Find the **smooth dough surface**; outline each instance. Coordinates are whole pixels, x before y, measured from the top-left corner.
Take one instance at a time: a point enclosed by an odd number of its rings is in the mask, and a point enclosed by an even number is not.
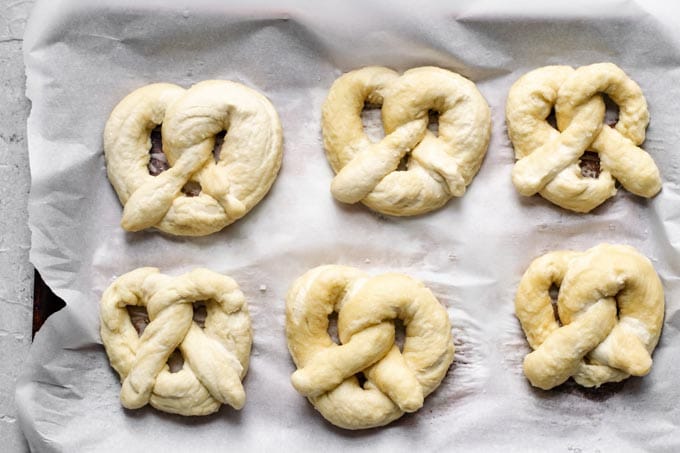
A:
[[[650,261],[630,246],[602,244],[583,252],[563,251],[551,252],[533,261],[522,278],[515,299],[515,311],[533,351],[524,360],[524,371],[532,385],[546,390],[561,384],[571,377],[579,384],[586,387],[598,387],[605,382],[618,382],[632,375],[643,376],[650,371],[652,363],[651,355],[659,340],[664,316],[664,294],[661,282]],[[550,294],[552,284],[559,288],[557,299],[558,319],[556,319]]]
[[[337,200],[346,203],[361,202],[375,211],[396,216],[406,216],[426,213],[443,206],[451,197],[461,197],[479,169],[487,149],[491,129],[490,108],[472,81],[450,71],[434,67],[421,67],[408,70],[402,76],[385,67],[367,67],[344,74],[336,80],[330,90],[322,109],[322,128],[326,155],[336,175],[331,186],[331,192]],[[382,119],[385,136],[380,142],[372,143],[363,129],[361,114],[365,103],[382,105]],[[439,112],[438,136],[427,129],[430,110]],[[400,163],[407,158],[405,171],[397,171]]]
[[[512,182],[521,195],[530,196],[538,193],[548,200],[566,209],[578,212],[589,212],[616,193],[615,183],[617,179],[625,189],[637,195],[649,198],[661,191],[661,181],[658,169],[650,155],[638,146],[644,141],[649,118],[647,103],[639,86],[613,63],[599,63],[574,69],[568,66],[547,66],[529,72],[514,83],[510,90],[506,105],[506,117],[508,133],[514,148],[517,161],[512,172]],[[600,173],[597,178],[583,177],[579,163],[584,151],[597,151],[600,161]],[[605,106],[602,94],[606,95],[619,106],[619,119],[614,127],[604,124]],[[546,121],[554,107],[557,130]]]
[[[298,369],[291,378],[294,387],[311,402],[326,419],[337,426],[348,429],[362,429],[386,425],[407,412],[418,411],[427,396],[439,386],[453,360],[454,352],[449,318],[446,310],[422,283],[402,274],[387,274],[371,277],[352,267],[328,265],[311,269],[293,283],[286,300],[286,334],[290,353]],[[397,318],[402,320],[405,327],[405,338],[402,350],[395,344],[395,323]],[[329,317],[334,312],[338,313],[337,327],[340,344],[336,344],[328,333]],[[356,376],[362,372],[367,381],[361,386]]]
[[[104,145],[108,176],[124,208],[121,226],[131,232],[153,227],[174,235],[201,236],[216,232],[242,217],[254,207],[268,192],[280,168],[282,156],[282,130],[278,115],[268,98],[245,86],[231,81],[209,80],[197,84],[186,90],[175,85],[163,83],[148,85],[133,91],[114,108],[105,127]],[[151,130],[162,124],[163,150],[171,167],[157,176],[150,175],[148,170]],[[186,196],[181,189],[189,182],[201,185],[199,196]],[[213,156],[216,134],[227,130],[217,161]]]
[[[230,278],[205,269],[197,269],[176,278],[160,274],[157,268],[139,268],[120,277],[104,292],[100,306],[101,336],[112,367],[116,370],[122,380],[121,404],[128,409],[136,409],[148,404],[161,411],[184,415],[206,415],[217,411],[223,403],[239,409],[245,404],[245,392],[241,382],[247,371],[252,340],[251,324],[246,302],[236,283]],[[150,322],[140,335],[136,332],[126,306],[140,306],[146,308]],[[193,319],[195,301],[205,303],[207,314],[203,330]],[[167,363],[170,356],[178,348],[185,362],[179,371],[171,373]]]

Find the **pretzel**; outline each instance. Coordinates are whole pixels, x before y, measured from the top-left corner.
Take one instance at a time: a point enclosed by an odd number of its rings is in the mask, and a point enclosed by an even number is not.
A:
[[[148,404],[161,411],[184,415],[206,415],[217,411],[222,403],[237,409],[243,408],[245,393],[241,382],[247,371],[252,340],[250,318],[244,297],[233,279],[205,269],[197,269],[177,277],[164,276],[155,268],[139,268],[120,277],[104,292],[100,306],[101,336],[111,364],[122,380],[121,401],[125,408],[136,409]],[[133,326],[126,306],[145,306],[150,320],[140,337]],[[193,320],[193,302],[204,301],[207,313],[204,330]],[[177,347],[185,360],[180,371],[171,373],[167,364],[170,356]]]
[[[104,145],[108,176],[124,208],[121,226],[131,232],[153,227],[174,235],[201,236],[218,231],[242,217],[254,207],[269,190],[279,170],[282,156],[282,131],[278,116],[273,106],[264,96],[240,84],[227,81],[212,80],[199,83],[187,90],[172,84],[159,83],[136,89],[115,107],[105,127]],[[163,150],[170,165],[169,169],[156,176],[150,175],[148,170],[151,130],[162,124]],[[228,130],[217,161],[213,158],[215,135],[224,130]],[[189,182],[200,184],[201,192],[196,196],[187,196],[181,190]]]
[[[563,383],[571,377],[579,384],[586,387],[598,387],[605,382],[619,382],[631,376],[644,376],[650,371],[652,363],[651,354],[659,340],[664,314],[664,296],[662,284],[650,261],[630,246],[602,244],[583,252],[561,251],[549,253],[533,261],[521,280],[515,299],[515,310],[530,345],[535,350],[524,359],[524,372],[533,386],[547,390]],[[560,287],[557,300],[558,320],[554,312],[549,292],[552,284]]]
[[[361,203],[378,212],[399,216],[407,216],[425,213],[443,206],[451,197],[461,197],[479,169],[487,148],[490,136],[490,110],[485,100],[472,82],[450,71],[433,67],[421,67],[406,71],[401,77],[394,71],[381,67],[366,67],[343,75],[333,83],[323,107],[322,124],[324,143],[327,157],[336,175],[331,186],[333,197],[344,203]],[[366,101],[373,104],[382,104],[382,121],[386,136],[380,142],[372,143],[364,132],[360,115]],[[438,136],[427,130],[429,110],[437,111],[439,115]],[[397,171],[401,161],[407,156],[406,171]]]
[[[370,278],[365,274],[351,267],[328,265],[310,270],[294,282],[286,298],[286,332],[289,350],[298,369],[291,377],[293,386],[312,403],[325,418],[336,426],[348,429],[362,429],[386,425],[407,412],[417,411],[423,404],[424,398],[438,387],[453,360],[454,350],[449,319],[445,309],[422,283],[402,274],[386,274]],[[404,322],[406,334],[402,352],[395,343],[395,327],[392,321],[398,317]],[[329,315],[334,311],[338,313],[338,333],[341,345],[335,344],[328,333]],[[367,380],[362,388],[356,376],[362,372]]]
[[[615,180],[632,193],[649,198],[658,193],[661,187],[659,172],[651,156],[638,146],[644,141],[649,118],[646,102],[640,87],[615,65],[610,63],[600,63],[574,69],[568,66],[548,66],[531,71],[515,82],[509,92],[506,107],[507,129],[518,159],[512,171],[512,181],[521,195],[530,196],[537,193],[557,205],[576,212],[589,212],[616,193]],[[597,178],[584,177],[579,166],[579,161],[587,149],[598,153],[601,171]],[[604,124],[605,105],[601,93],[605,93],[621,108],[615,128]],[[546,120],[554,106],[558,130],[554,129]]]

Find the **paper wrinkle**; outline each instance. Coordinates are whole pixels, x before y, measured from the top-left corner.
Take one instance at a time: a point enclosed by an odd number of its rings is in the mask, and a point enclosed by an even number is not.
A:
[[[434,2],[418,7],[407,1],[342,2],[329,9],[323,2],[257,0],[241,4],[220,1],[38,0],[24,37],[28,93],[33,104],[27,132],[33,181],[29,206],[33,239],[31,259],[49,286],[69,304],[51,318],[37,335],[17,389],[18,418],[32,448],[37,451],[273,450],[288,451],[326,450],[391,451],[459,449],[467,451],[553,449],[559,451],[680,449],[680,388],[676,385],[680,327],[680,130],[677,126],[677,100],[680,96],[680,32],[674,21],[680,8],[667,2],[576,1],[558,5],[537,1]],[[281,117],[284,133],[283,167],[268,196],[246,216],[217,234],[201,238],[179,238],[152,231],[128,233],[119,228],[122,208],[106,177],[102,143],[103,127],[114,105],[135,88],[157,81],[187,86],[211,78],[238,80],[269,97]],[[456,351],[454,362],[440,388],[426,399],[424,407],[384,428],[355,433],[331,427],[289,383],[294,367],[285,343],[285,295],[294,279],[322,263],[355,266],[366,273],[401,272],[423,281],[446,307],[451,320]],[[337,203],[329,193],[333,173],[325,157],[320,128],[321,106],[332,83],[342,72],[377,63],[400,72],[421,65],[443,66],[474,80],[492,109],[492,137],[481,169],[464,195],[431,214],[409,218],[384,217],[362,206]],[[119,405],[120,379],[110,367],[99,338],[98,305],[102,292],[116,277],[141,266],[155,266],[174,276],[202,266],[234,278],[247,298],[255,335],[249,372],[244,381],[248,401],[241,412],[225,408],[209,417],[188,418],[164,414],[149,408],[129,412]],[[538,197],[520,197],[510,182],[514,154],[505,130],[505,100],[511,84],[530,69],[551,64],[579,66],[604,61],[617,63],[643,88],[652,118],[643,147],[657,161],[664,182],[661,194],[645,201],[623,190],[588,215],[567,212]],[[535,257],[556,249],[584,250],[602,242],[631,244],[652,260],[666,289],[666,321],[650,375],[590,391],[570,383],[548,392],[532,389],[520,367],[529,347],[514,314],[514,294],[524,270]]]

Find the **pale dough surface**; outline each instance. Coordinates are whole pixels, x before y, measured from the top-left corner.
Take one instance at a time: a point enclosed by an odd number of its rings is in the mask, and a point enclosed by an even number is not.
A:
[[[362,429],[386,425],[407,412],[416,412],[423,404],[424,398],[439,386],[453,360],[454,352],[449,318],[446,310],[422,283],[402,274],[387,274],[371,277],[354,268],[327,264],[310,270],[294,282],[286,298],[286,334],[290,353],[298,369],[291,378],[294,387],[311,402],[326,419],[337,426],[348,429]],[[402,350],[395,344],[395,323],[398,317],[405,326],[405,338]],[[337,327],[340,344],[336,344],[328,333],[329,317],[334,312],[338,313]],[[363,372],[366,382],[361,386],[356,375]]]
[[[400,76],[394,71],[383,67],[366,67],[343,75],[334,82],[323,105],[322,116],[323,139],[327,157],[336,175],[331,186],[331,192],[337,200],[346,203],[361,202],[375,211],[396,216],[408,216],[426,213],[443,206],[451,197],[461,197],[479,169],[487,149],[491,130],[490,108],[473,82],[453,72],[435,67],[420,67],[409,70]],[[385,136],[380,142],[374,143],[367,137],[362,124],[361,113],[366,102],[380,105]],[[438,136],[427,129],[430,109],[439,113]],[[397,171],[403,158],[407,158],[406,171]]]
[[[530,345],[535,350],[524,359],[524,371],[533,386],[548,390],[573,377],[578,384],[588,387],[598,387],[605,382],[618,382],[632,375],[641,376],[648,374],[652,364],[651,355],[659,340],[664,316],[664,291],[660,280],[650,261],[630,246],[602,244],[583,252],[563,251],[551,252],[533,261],[522,278],[515,299],[515,310]],[[558,287],[557,307],[559,319],[556,319],[549,290],[553,284]]]
[[[159,273],[158,269],[146,267],[134,270],[118,278],[103,294],[100,306],[101,336],[112,367],[119,373],[122,383],[121,404],[128,409],[136,409],[148,404],[162,411],[184,415],[206,415],[217,411],[223,403],[239,409],[245,404],[245,392],[241,382],[247,371],[252,341],[251,322],[244,296],[233,279],[206,269],[196,269],[184,275],[172,277]],[[146,307],[150,321],[140,336],[134,328],[126,306],[139,306]],[[203,330],[193,319],[193,302],[205,302],[207,314]],[[170,355],[178,348],[185,360],[180,371],[171,373],[167,363]]]
[[[216,232],[242,217],[254,207],[268,192],[280,168],[282,156],[282,130],[278,115],[268,98],[245,86],[231,81],[209,80],[197,84],[186,90],[176,85],[161,83],[144,86],[132,92],[114,108],[105,127],[104,145],[108,176],[124,208],[121,224],[126,230],[135,231],[151,227],[176,235],[201,236]],[[157,176],[150,175],[148,170],[151,130],[162,124],[163,150],[171,167]],[[227,131],[217,162],[213,157],[215,135],[223,130]],[[181,190],[190,180],[201,185],[199,196],[187,197]]]
[[[619,181],[626,190],[643,197],[652,197],[661,190],[661,181],[658,169],[651,156],[638,146],[644,141],[649,118],[647,103],[639,86],[613,63],[599,63],[574,69],[568,66],[547,66],[529,72],[516,81],[510,89],[506,105],[506,118],[508,134],[513,145],[517,161],[512,172],[512,181],[521,195],[530,196],[538,193],[548,200],[566,209],[578,212],[589,212],[616,193],[615,182]],[[601,171],[598,178],[583,177],[578,162],[585,151],[593,151],[599,154]],[[614,128],[604,124],[605,105],[601,94],[605,94],[619,106],[619,118]],[[554,107],[558,130],[546,121]]]

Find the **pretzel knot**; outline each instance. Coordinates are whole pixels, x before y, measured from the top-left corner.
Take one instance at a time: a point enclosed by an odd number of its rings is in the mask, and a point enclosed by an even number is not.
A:
[[[533,386],[549,389],[561,384],[571,377],[579,384],[586,387],[598,387],[605,382],[618,382],[632,376],[643,376],[649,372],[652,364],[651,354],[659,340],[664,314],[664,296],[662,284],[650,261],[630,246],[602,244],[584,252],[560,251],[549,253],[534,260],[522,278],[515,298],[515,310],[529,343],[534,350],[524,359],[524,371]],[[550,289],[552,285],[559,287],[557,302],[557,320],[551,302]]]
[[[659,171],[650,155],[638,146],[644,141],[649,118],[646,101],[639,86],[618,67],[610,63],[600,63],[573,69],[567,66],[548,66],[531,71],[515,82],[509,93],[506,106],[507,129],[518,159],[512,171],[512,182],[523,196],[538,194],[561,207],[578,212],[589,212],[616,193],[615,180],[632,193],[649,198],[659,192],[661,185]],[[586,150],[597,152],[600,160],[600,174],[595,178],[582,176],[579,161]],[[615,127],[604,124],[605,104],[600,92],[608,95],[619,107],[619,117]],[[546,120],[554,106],[558,130],[554,129]]]
[[[472,82],[450,71],[433,67],[420,67],[405,72],[401,77],[394,71],[381,67],[368,67],[344,74],[333,83],[323,107],[322,124],[324,143],[328,160],[336,174],[331,186],[332,195],[343,203],[355,203],[360,201],[375,211],[398,216],[418,215],[442,207],[452,196],[461,197],[479,169],[487,148],[490,136],[490,111],[487,103]],[[365,102],[382,105],[382,120],[386,136],[379,142],[373,144],[364,132],[361,117]],[[427,130],[429,113],[432,109],[439,113],[438,136]],[[397,171],[403,158],[407,158],[406,171]]]
[[[101,336],[112,366],[122,379],[121,400],[123,406],[130,409],[139,408],[149,403],[158,410],[184,415],[205,415],[217,411],[221,404],[228,404],[237,409],[243,408],[245,393],[241,382],[247,370],[252,339],[249,313],[242,293],[232,279],[205,269],[197,269],[178,277],[171,277],[160,274],[156,268],[139,268],[120,277],[104,292],[100,305]],[[140,337],[133,326],[126,306],[145,306],[150,320]],[[207,314],[204,330],[193,319],[193,302],[204,301]],[[185,360],[179,372],[171,373],[166,362],[177,347]]]
[[[386,274],[372,278],[353,268],[341,266],[322,266],[311,270],[295,281],[287,296],[286,315],[286,331],[289,350],[298,369],[292,376],[293,386],[308,399],[327,420],[340,427],[348,429],[362,429],[385,425],[398,418],[405,412],[414,412],[423,405],[424,398],[438,387],[453,360],[454,350],[449,319],[445,309],[422,283],[402,274]],[[338,334],[341,344],[336,344],[328,334],[329,314],[338,312]],[[395,326],[393,322],[398,317],[405,325],[405,339],[401,353],[395,342]],[[366,379],[362,387],[356,376],[362,372]]]
[[[278,115],[269,100],[253,90],[235,82],[212,80],[198,83],[187,90],[175,85],[163,83],[153,84],[137,89],[121,101],[112,112],[105,128],[104,145],[108,176],[124,208],[121,224],[125,230],[136,231],[151,227],[176,235],[202,236],[216,232],[242,217],[256,205],[269,190],[280,168],[282,155],[282,132]],[[148,169],[151,131],[161,123],[163,151],[171,167],[157,176],[150,175]],[[213,158],[216,134],[226,130],[227,134],[219,152],[219,158]],[[187,196],[181,190],[190,182],[201,185],[198,196]]]

